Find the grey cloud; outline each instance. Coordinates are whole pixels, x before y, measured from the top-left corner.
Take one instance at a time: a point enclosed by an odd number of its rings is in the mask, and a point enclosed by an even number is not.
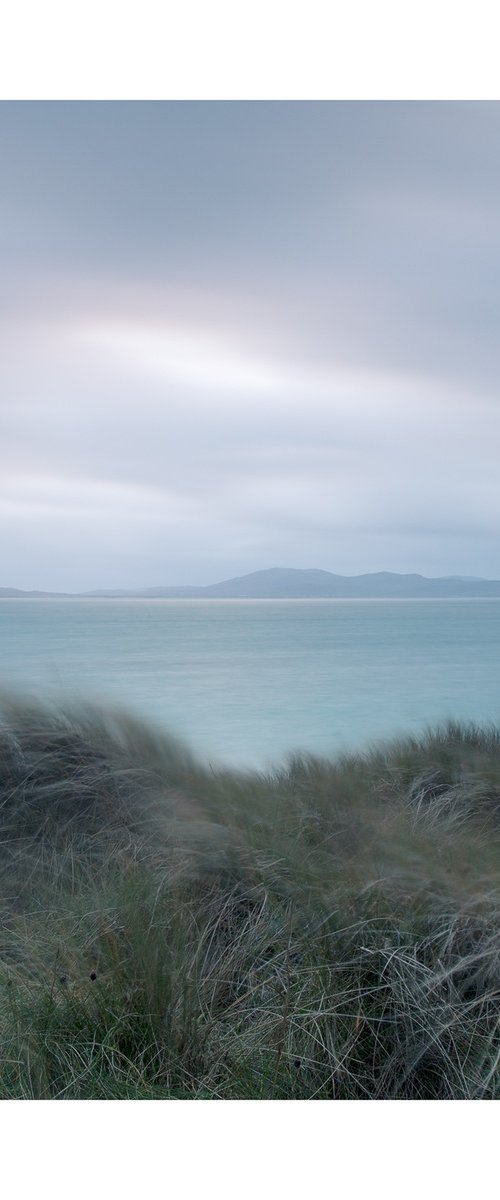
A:
[[[495,536],[500,518],[497,483],[499,358],[497,281],[500,264],[500,108],[498,104],[4,104],[0,106],[2,240],[1,328],[3,332],[0,458],[5,478],[2,524],[8,582],[20,586],[36,565],[37,579],[25,586],[64,586],[63,572],[80,587],[203,581],[279,562],[353,572],[377,568],[500,575]],[[90,323],[104,329],[113,321],[130,328],[162,328],[172,322],[193,333],[193,355],[198,353],[197,329],[222,337],[251,363],[264,363],[283,375],[283,384],[271,389],[218,387],[213,381],[164,378],[79,343],[72,333]],[[19,491],[9,490],[12,472],[25,482],[25,517]]]

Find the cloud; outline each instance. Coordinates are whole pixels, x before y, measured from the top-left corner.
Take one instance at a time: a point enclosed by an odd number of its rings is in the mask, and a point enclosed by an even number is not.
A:
[[[136,372],[139,376],[161,380],[197,390],[199,394],[229,393],[233,399],[241,394],[246,396],[271,395],[291,382],[288,373],[279,371],[271,364],[251,356],[227,338],[210,330],[133,322],[111,324],[103,322],[81,328],[76,335],[80,344],[113,360],[121,370]]]
[[[500,516],[497,480],[500,360],[497,327],[500,214],[498,208],[500,111],[497,105],[410,104],[8,105],[2,107],[4,271],[0,292],[1,383],[0,512],[9,584],[87,587],[206,581],[279,562],[353,572],[381,568],[499,575],[495,534]]]

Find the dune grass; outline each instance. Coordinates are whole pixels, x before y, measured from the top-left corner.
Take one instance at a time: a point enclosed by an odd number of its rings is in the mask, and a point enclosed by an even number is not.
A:
[[[0,719],[0,901],[2,908],[0,971],[0,1099],[496,1099],[500,1091],[500,730],[449,724],[427,734],[333,761],[298,756],[269,774],[214,771],[199,764],[181,744],[127,717],[87,708],[61,709],[4,699]]]

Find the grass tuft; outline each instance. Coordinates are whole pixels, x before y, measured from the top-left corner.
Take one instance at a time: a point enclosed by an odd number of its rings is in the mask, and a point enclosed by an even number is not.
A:
[[[177,742],[124,715],[87,708],[57,708],[4,699],[0,718],[0,1038],[2,1046],[1,1099],[498,1099],[500,1093],[500,731],[450,723],[423,735],[331,761],[296,755],[283,768],[267,774],[206,769]]]

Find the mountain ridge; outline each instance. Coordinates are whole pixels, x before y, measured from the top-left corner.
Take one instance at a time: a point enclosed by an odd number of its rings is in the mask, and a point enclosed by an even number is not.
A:
[[[319,568],[305,569],[279,567],[265,569],[230,578],[211,585],[140,588],[132,589],[103,589],[74,593],[67,592],[29,591],[13,588],[0,588],[0,599],[24,598],[29,599],[57,598],[64,599],[117,599],[124,598],[217,599],[344,599],[439,598],[500,598],[500,580],[455,576],[428,577],[415,573],[402,574],[384,571],[350,576],[339,575]]]

